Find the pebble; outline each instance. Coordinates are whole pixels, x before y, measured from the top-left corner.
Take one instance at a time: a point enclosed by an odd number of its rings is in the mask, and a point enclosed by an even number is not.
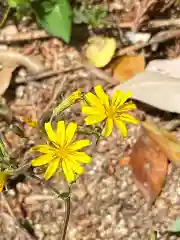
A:
[[[1,30],[1,35],[4,36],[10,36],[18,34],[18,31],[15,25],[9,25],[5,27]]]

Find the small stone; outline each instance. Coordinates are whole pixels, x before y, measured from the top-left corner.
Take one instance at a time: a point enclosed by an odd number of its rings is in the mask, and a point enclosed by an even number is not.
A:
[[[18,34],[18,31],[15,25],[11,25],[4,27],[1,31],[1,35],[4,36],[10,36]]]
[[[21,86],[17,87],[16,92],[16,97],[21,99],[22,98],[23,98],[25,92],[25,88],[22,84]]]
[[[9,196],[14,197],[16,194],[14,189],[10,189],[9,191],[8,189],[8,194]]]
[[[27,72],[26,69],[23,68],[18,71],[18,75],[21,77],[26,77],[27,76]]]

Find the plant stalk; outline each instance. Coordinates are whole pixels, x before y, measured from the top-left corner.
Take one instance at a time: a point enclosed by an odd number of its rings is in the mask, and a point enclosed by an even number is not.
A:
[[[65,199],[64,198],[65,208],[65,215],[62,234],[61,240],[65,240],[66,236],[67,229],[70,215],[70,205],[71,207],[70,200],[70,196],[68,197]]]
[[[0,28],[2,28],[7,19],[8,16],[11,9],[12,8],[8,5],[7,9],[6,9],[2,19],[0,23]]]

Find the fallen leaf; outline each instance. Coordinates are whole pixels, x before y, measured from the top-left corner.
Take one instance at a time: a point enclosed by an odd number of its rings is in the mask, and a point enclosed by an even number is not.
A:
[[[176,59],[158,59],[150,61],[146,67],[146,72],[147,70],[149,71],[158,72],[164,74],[165,76],[169,76],[175,78],[180,78],[180,67],[179,69],[180,63],[180,59],[178,58]]]
[[[136,184],[140,190],[144,197],[148,202],[151,205],[159,194],[160,193],[164,183],[166,177],[168,164],[168,160],[166,155],[160,150],[156,143],[152,140],[145,133],[140,136],[140,137],[134,146],[132,150],[130,163],[132,170],[133,176]]]
[[[88,43],[88,45],[86,49],[85,54],[90,63],[98,68],[104,67],[105,66],[110,62],[112,58],[115,53],[116,47],[116,42],[114,38],[110,38],[104,37],[97,36],[89,38]]]
[[[172,112],[180,113],[180,90],[179,92],[180,86],[180,77],[179,79],[170,77],[160,73],[156,72],[144,71],[143,73],[139,73],[135,76],[126,82],[123,83],[115,87],[113,90],[109,91],[109,94],[112,96],[115,91],[119,89],[123,90],[124,91],[131,91],[132,93],[132,98],[140,101],[165,111]]]
[[[0,71],[0,95],[3,95],[9,86],[11,81],[13,71],[15,70],[17,66],[16,65],[13,67],[5,68]]]
[[[176,137],[174,134],[170,133],[167,131],[156,126],[155,124],[146,122],[142,122],[142,126],[146,131],[149,137],[158,145],[161,150],[161,151],[165,153],[169,160],[176,164],[178,166],[180,166],[180,142]]]
[[[120,80],[121,82],[126,81],[133,77],[138,73],[143,72],[145,68],[145,61],[144,56],[122,56],[124,57],[120,57],[118,64],[115,67],[113,71],[113,77],[114,77]]]
[[[42,71],[44,68],[44,67],[41,61],[35,57],[31,56],[25,56],[22,54],[14,51],[0,50],[0,63],[3,67],[3,68],[0,72],[0,95],[4,94],[7,89],[9,86],[11,81],[12,75],[14,71],[18,66],[22,66],[26,68],[28,72],[32,73],[30,74],[35,74]]]

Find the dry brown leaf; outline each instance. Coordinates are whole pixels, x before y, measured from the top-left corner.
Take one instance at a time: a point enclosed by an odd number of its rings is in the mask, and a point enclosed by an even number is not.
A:
[[[117,86],[112,90],[109,91],[109,94],[112,96],[116,90],[120,89],[123,91],[131,91],[132,93],[132,99],[135,99],[150,105],[157,108],[161,109],[165,111],[180,113],[180,104],[178,104],[180,101],[180,91],[177,89],[180,89],[180,77],[179,79],[170,77],[164,74],[159,73],[157,72],[145,71],[141,73],[139,73],[135,76],[127,81]]]
[[[113,71],[113,76],[121,81],[121,82],[126,81],[133,77],[138,73],[143,72],[145,68],[145,61],[144,56],[122,56],[124,57],[120,57],[118,64],[115,67]]]
[[[176,164],[178,166],[180,166],[180,141],[177,140],[176,136],[175,136],[172,134],[163,129],[159,128],[154,124],[145,122],[141,122],[143,127],[146,131],[149,137],[158,145],[161,150],[161,151],[165,153],[169,160]]]
[[[152,140],[144,133],[145,134],[141,135],[139,139],[134,146],[132,150],[130,164],[132,168],[133,176],[136,184],[149,204],[152,204],[161,191],[162,188],[166,177],[168,165],[168,161],[167,157],[159,148],[156,143]]]
[[[44,69],[44,67],[42,63],[38,58],[31,56],[24,56],[23,54],[13,51],[4,50],[0,50],[0,63],[3,67],[3,68],[0,72],[0,95],[4,94],[4,93],[7,89],[9,87],[13,71],[18,67],[16,66],[22,66],[26,68],[28,72],[29,72],[32,74],[36,74]]]
[[[15,65],[14,67],[10,67],[2,69],[0,72],[0,95],[4,94],[5,90],[6,91],[10,84],[13,71],[15,70],[17,66]]]

